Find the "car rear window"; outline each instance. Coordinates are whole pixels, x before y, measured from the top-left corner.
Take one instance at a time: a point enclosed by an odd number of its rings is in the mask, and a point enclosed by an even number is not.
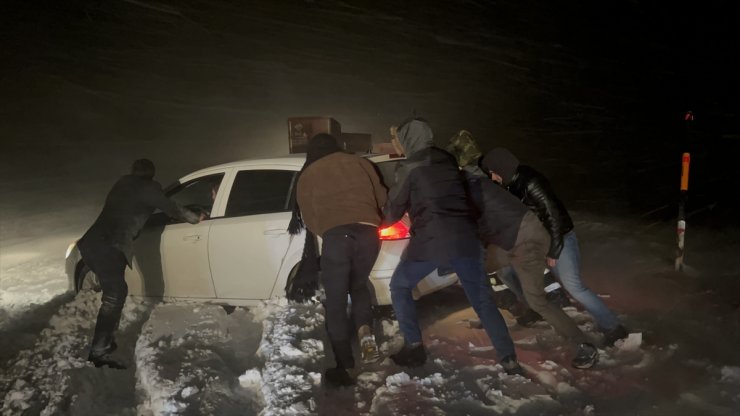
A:
[[[237,173],[227,204],[225,215],[229,217],[252,215],[289,211],[291,190],[297,172],[286,170],[245,170]]]

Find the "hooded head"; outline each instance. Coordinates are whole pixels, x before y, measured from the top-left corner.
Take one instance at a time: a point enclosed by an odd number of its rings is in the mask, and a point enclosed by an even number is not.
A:
[[[481,162],[481,167],[488,172],[493,172],[502,177],[503,185],[508,185],[512,180],[516,172],[519,165],[519,160],[508,150],[504,148],[495,148],[487,153]]]
[[[414,154],[422,150],[433,146],[433,133],[426,121],[420,118],[412,118],[404,121],[398,128],[396,133],[399,141],[403,148],[406,157],[410,157]]]
[[[131,168],[131,174],[137,176],[148,179],[153,179],[155,172],[155,167],[152,161],[148,159],[139,159],[134,161]]]
[[[459,167],[463,168],[470,165],[477,165],[478,160],[482,155],[471,133],[466,130],[462,130],[450,139],[450,140],[446,150],[450,153],[455,156]]]
[[[321,133],[314,136],[309,142],[308,146],[305,166],[306,166],[330,154],[342,151],[342,150],[337,141],[332,135],[325,133]]]

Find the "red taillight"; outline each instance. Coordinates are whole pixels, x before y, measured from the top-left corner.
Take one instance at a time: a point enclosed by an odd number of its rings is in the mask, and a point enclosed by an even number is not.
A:
[[[396,240],[410,238],[409,228],[401,221],[400,221],[388,227],[379,228],[378,232],[380,240]]]

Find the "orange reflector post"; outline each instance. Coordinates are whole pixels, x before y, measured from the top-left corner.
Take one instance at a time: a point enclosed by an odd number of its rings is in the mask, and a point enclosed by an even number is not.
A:
[[[690,154],[688,153],[683,153],[682,160],[681,186],[681,191],[687,191],[688,189],[689,176]]]

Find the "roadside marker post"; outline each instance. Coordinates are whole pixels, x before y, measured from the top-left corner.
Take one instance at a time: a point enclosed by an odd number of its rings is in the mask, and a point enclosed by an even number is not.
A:
[[[682,154],[682,163],[680,189],[679,209],[677,227],[677,254],[675,262],[675,271],[682,271],[684,266],[683,262],[686,225],[685,205],[688,198],[688,186],[689,176],[690,154],[687,152]]]

